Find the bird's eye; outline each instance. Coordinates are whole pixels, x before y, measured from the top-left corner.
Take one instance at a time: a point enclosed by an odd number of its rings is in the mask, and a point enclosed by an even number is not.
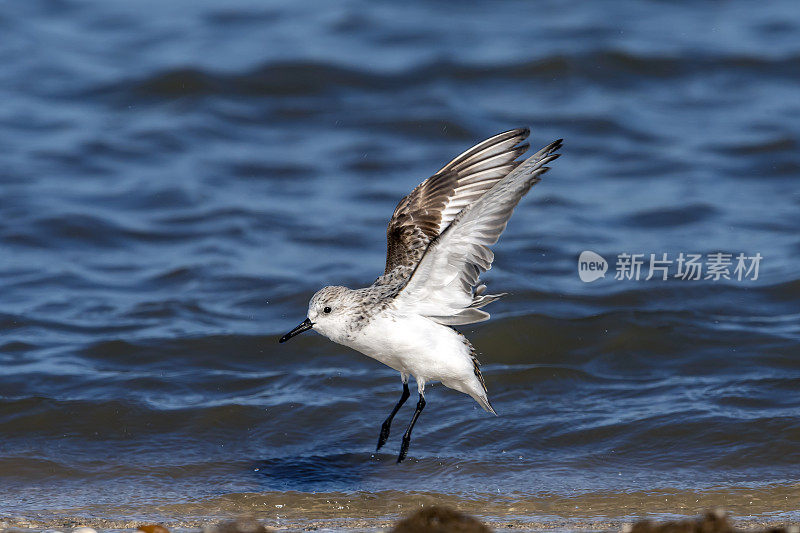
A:
[[[327,306],[323,308],[323,312],[327,314],[330,313],[331,313],[332,310],[331,307]]]

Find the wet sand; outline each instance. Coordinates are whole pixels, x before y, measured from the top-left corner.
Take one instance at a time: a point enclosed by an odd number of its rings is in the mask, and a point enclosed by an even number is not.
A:
[[[632,527],[637,522],[620,520],[564,520],[542,521],[503,519],[499,517],[489,517],[482,520],[488,527],[494,530],[569,532],[609,531],[630,532]],[[360,533],[389,531],[398,524],[398,520],[352,519],[317,520],[311,519],[292,523],[277,523],[269,520],[262,522],[268,531],[307,531],[322,530],[330,532]],[[27,532],[40,532],[54,529],[67,533],[74,528],[84,526],[88,522],[72,519],[65,519],[55,521],[41,522],[33,520],[6,521],[0,522],[2,533]],[[784,529],[790,533],[800,533],[800,521],[775,520],[730,516],[731,523],[737,530],[748,531],[776,530]],[[100,531],[131,531],[141,525],[141,521],[103,519],[91,522],[92,526]],[[172,533],[195,533],[214,524],[213,522],[182,521],[170,521],[167,525]],[[653,524],[663,523],[665,519],[659,520],[652,519]],[[684,519],[688,520],[693,517],[673,517],[674,520]]]
[[[289,492],[229,494],[213,499],[184,503],[158,503],[129,506],[86,506],[78,508],[51,510],[42,502],[42,510],[15,516],[5,516],[0,509],[0,529],[13,528],[34,530],[59,529],[65,531],[85,524],[100,530],[129,530],[147,523],[162,523],[174,531],[189,531],[233,518],[247,516],[266,526],[282,530],[380,531],[391,527],[399,520],[420,510],[438,506],[446,506],[474,516],[496,529],[543,530],[618,531],[641,519],[668,520],[698,516],[710,509],[724,509],[737,529],[750,530],[784,527],[800,523],[800,485],[751,488],[722,488],[703,491],[660,490],[625,493],[587,493],[570,496],[543,494],[537,497],[528,496],[475,494],[463,496],[424,492],[412,493],[386,491],[378,493],[311,493]]]

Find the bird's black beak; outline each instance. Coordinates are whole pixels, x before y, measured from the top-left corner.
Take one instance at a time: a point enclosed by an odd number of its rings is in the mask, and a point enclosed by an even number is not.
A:
[[[283,343],[287,341],[293,337],[310,329],[312,329],[313,324],[307,317],[303,322],[279,339],[279,343]]]

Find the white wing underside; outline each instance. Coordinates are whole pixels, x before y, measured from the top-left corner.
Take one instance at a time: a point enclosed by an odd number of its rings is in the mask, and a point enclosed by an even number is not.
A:
[[[479,276],[491,268],[494,255],[489,246],[495,244],[520,200],[548,169],[545,165],[559,156],[553,152],[562,146],[560,140],[547,146],[529,158],[495,184],[479,198],[459,210],[441,234],[431,242],[407,284],[395,299],[398,307],[430,318],[442,324],[451,325],[467,324],[486,320],[491,316],[480,308],[503,295],[484,295],[485,285],[480,284]],[[458,205],[446,206],[455,209]]]

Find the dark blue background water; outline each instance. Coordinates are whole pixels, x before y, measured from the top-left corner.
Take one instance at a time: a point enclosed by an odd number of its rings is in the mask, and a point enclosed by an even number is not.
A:
[[[504,512],[497,491],[523,502],[557,502],[576,495],[610,495],[605,517],[639,512],[630,495],[660,491],[757,491],[758,513],[797,510],[800,455],[800,280],[799,275],[800,11],[794,1],[751,2],[509,2],[464,6],[436,2],[305,4],[249,2],[87,2],[37,1],[5,3],[0,12],[0,515],[69,513],[125,517],[121,507],[190,501],[216,510],[219,496],[256,492],[269,508],[280,494],[362,491],[391,510],[419,490],[483,501],[489,512]],[[491,398],[501,417],[486,416],[470,399],[438,386],[428,391],[428,406],[417,427],[409,461],[395,467],[399,433],[380,454],[372,455],[378,428],[401,391],[394,371],[312,334],[279,347],[277,337],[305,317],[306,300],[323,284],[367,285],[383,270],[384,225],[399,199],[453,156],[493,133],[529,124],[534,147],[565,137],[563,156],[519,208],[496,249],[496,265],[485,278],[491,289],[512,294],[492,307],[493,321],[463,328],[480,351]],[[589,285],[578,280],[576,258],[582,250],[594,250],[613,262],[619,253],[760,253],[763,257],[757,281],[617,281],[612,275]],[[582,516],[593,512],[567,504],[550,514]],[[539,512],[532,503],[516,514]],[[367,502],[355,514],[374,511]]]

